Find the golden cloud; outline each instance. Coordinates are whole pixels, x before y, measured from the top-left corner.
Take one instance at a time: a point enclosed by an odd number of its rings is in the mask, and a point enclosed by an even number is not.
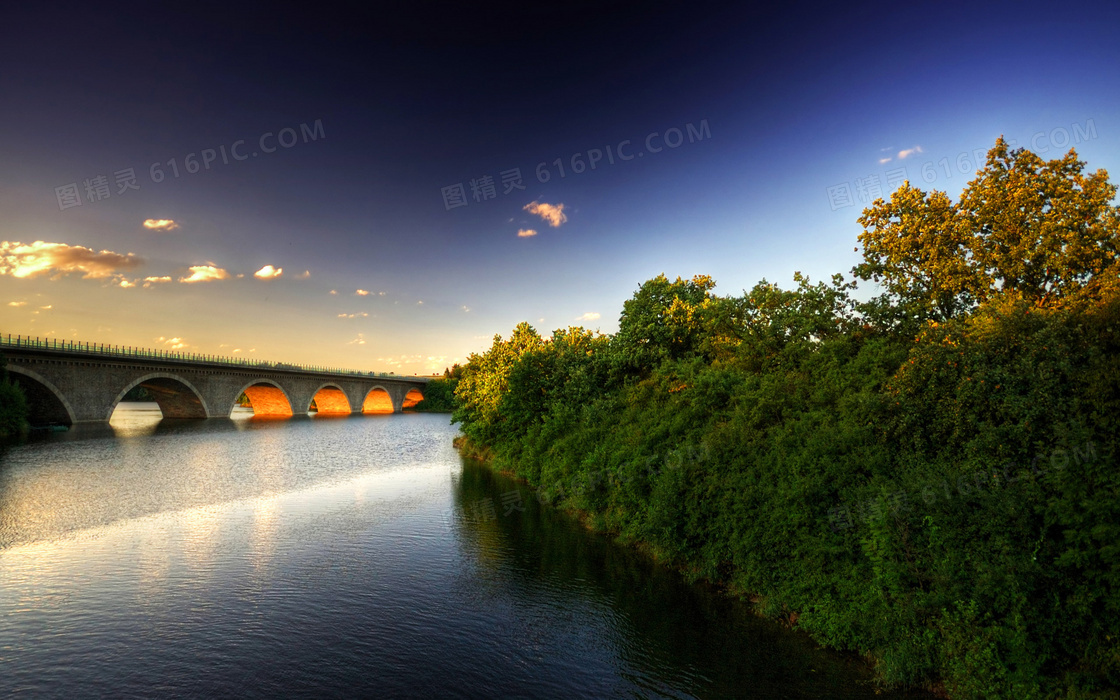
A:
[[[519,229],[517,236],[522,238],[536,236],[538,231],[532,229]]]
[[[148,219],[143,222],[144,228],[151,230],[163,232],[174,230],[180,227],[174,220],[166,219]]]
[[[198,266],[192,266],[188,269],[192,274],[188,277],[181,277],[178,282],[187,283],[194,283],[228,279],[230,275],[226,270],[216,267],[211,262],[206,265]]]
[[[121,254],[106,250],[96,252],[86,247],[40,241],[28,244],[3,240],[0,244],[0,275],[8,275],[18,278],[28,278],[50,274],[54,280],[72,272],[82,272],[84,279],[102,279],[112,277],[142,264],[143,260],[131,253]]]
[[[271,279],[280,277],[284,269],[280,268],[275,268],[271,265],[266,265],[254,273],[254,277],[261,279]]]
[[[540,203],[534,201],[522,208],[531,214],[538,215],[552,227],[558,227],[567,221],[567,217],[563,212],[564,207],[563,203],[554,205],[546,203]]]
[[[190,347],[188,343],[183,339],[179,337],[167,338],[161,336],[155,339],[157,342],[161,342],[165,345],[170,345],[170,349],[180,349]]]
[[[356,295],[361,296],[366,296],[370,294],[371,293],[367,290],[361,289],[357,289],[355,292]]]

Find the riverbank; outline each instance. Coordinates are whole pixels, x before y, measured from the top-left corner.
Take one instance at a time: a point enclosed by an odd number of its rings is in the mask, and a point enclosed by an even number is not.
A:
[[[788,293],[766,286],[734,300],[707,295],[705,281],[669,283],[661,277],[648,283],[628,302],[621,329],[614,337],[571,328],[544,339],[525,323],[466,365],[456,397],[467,451],[533,486],[542,501],[579,515],[588,527],[644,549],[694,580],[709,580],[753,601],[759,613],[805,631],[819,644],[871,659],[882,687],[918,687],[960,698],[1120,697],[1120,561],[1120,474],[1117,461],[1120,414],[1120,300],[1081,309],[1042,310],[1019,302],[992,304],[962,318],[909,332],[857,322],[843,315],[844,295],[819,284]],[[780,298],[787,328],[723,325],[727,315],[757,306],[774,315],[767,298]],[[681,324],[649,339],[672,308]]]
[[[689,584],[701,582],[711,587],[717,594],[746,603],[756,617],[777,622],[786,629],[804,633],[798,626],[799,611],[783,609],[777,612],[768,608],[764,596],[740,588],[728,577],[712,577],[680,560],[675,560],[650,542],[626,538],[620,530],[606,526],[602,514],[579,509],[566,503],[554,503],[559,510],[590,533],[609,536],[614,542],[640,553],[653,563],[679,573]],[[460,435],[453,440],[453,445],[464,458],[484,465],[495,473],[536,489],[516,470],[496,467],[494,450],[476,444],[467,437]],[[935,682],[917,686],[888,689],[907,691],[908,697],[949,698],[943,682]],[[849,662],[873,675],[881,660],[867,654],[861,655],[848,649],[845,655]],[[539,500],[546,501],[537,490]],[[818,643],[810,632],[807,636]]]

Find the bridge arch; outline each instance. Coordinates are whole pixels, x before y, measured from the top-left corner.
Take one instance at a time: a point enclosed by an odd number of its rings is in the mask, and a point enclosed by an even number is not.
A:
[[[270,380],[262,378],[248,383],[235,395],[238,397],[243,393],[248,397],[254,411],[254,416],[261,417],[289,417],[293,415],[292,403],[288,393],[278,384]],[[230,406],[230,416],[234,407]]]
[[[189,380],[174,374],[157,372],[144,375],[128,384],[124,390],[119,393],[109,406],[106,420],[110,420],[116,407],[131,390],[138,386],[143,386],[154,398],[165,418],[206,418],[211,415],[202,394]]]
[[[344,391],[335,383],[324,383],[313,392],[311,401],[315,403],[318,415],[349,415],[353,412],[350,402]],[[309,405],[306,410],[311,410]]]
[[[29,421],[33,426],[53,423],[71,425],[77,422],[75,411],[63,393],[51,382],[35,371],[9,364],[7,368],[10,380],[19,386],[27,398],[29,411]]]
[[[372,414],[395,413],[395,408],[391,394],[388,389],[380,385],[375,385],[367,391],[362,404],[362,414]]]
[[[402,410],[412,408],[424,400],[423,394],[419,389],[414,387],[409,390],[402,399]]]

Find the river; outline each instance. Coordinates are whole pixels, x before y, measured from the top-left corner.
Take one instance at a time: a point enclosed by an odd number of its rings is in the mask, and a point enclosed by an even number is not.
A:
[[[461,458],[450,444],[457,431],[442,414],[172,421],[143,410],[117,413],[110,425],[84,426],[4,449],[0,457],[0,696],[37,698],[118,697],[443,697],[508,698],[641,697],[890,698],[905,694],[875,693],[867,670],[851,657],[817,649],[805,636],[752,616],[745,605],[694,584],[537,503],[530,488]]]

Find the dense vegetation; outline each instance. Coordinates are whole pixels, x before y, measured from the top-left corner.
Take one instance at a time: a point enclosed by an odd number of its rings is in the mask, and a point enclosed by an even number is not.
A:
[[[1027,150],[1009,150],[1001,138],[958,202],[906,185],[862,212],[864,262],[852,271],[859,280],[879,282],[879,296],[858,302],[855,284],[837,275],[827,284],[795,276],[795,289],[782,289],[764,280],[742,296],[716,296],[711,278],[648,280],[624,306],[616,335],[569,328],[544,339],[525,322],[466,364],[456,391],[456,419],[472,448],[491,454],[494,467],[521,475],[555,504],[581,512],[589,524],[644,547],[689,573],[722,583],[826,644],[873,658],[882,683],[939,687],[955,698],[1120,697],[1120,488],[1116,443],[1120,430],[1120,215],[1105,171],[1085,175],[1075,153],[1046,163]]]
[[[9,381],[6,365],[6,359],[0,354],[0,441],[6,441],[25,434],[28,428],[28,404],[25,396],[20,389]]]
[[[420,412],[435,412],[450,413],[454,411],[456,405],[455,400],[455,392],[462,374],[463,368],[457,364],[450,368],[444,370],[444,377],[430,380],[423,390],[424,399],[415,406],[412,410]]]

